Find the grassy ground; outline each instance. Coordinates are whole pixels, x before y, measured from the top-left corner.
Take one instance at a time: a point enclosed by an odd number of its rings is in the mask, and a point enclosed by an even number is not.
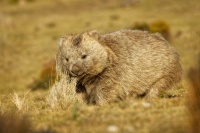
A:
[[[161,132],[172,133],[183,133],[188,132],[189,126],[189,115],[187,109],[187,97],[189,85],[186,76],[186,74],[190,67],[194,66],[200,51],[200,16],[199,12],[200,8],[198,0],[188,1],[184,0],[180,1],[176,0],[142,0],[132,6],[124,7],[122,2],[118,0],[117,1],[111,0],[108,2],[104,0],[99,0],[95,1],[89,0],[61,0],[53,1],[48,0],[44,1],[35,1],[23,4],[16,4],[0,3],[0,97],[0,112],[3,114],[10,112],[16,112],[19,114],[28,114],[35,130],[45,130],[50,129],[57,132],[123,132],[127,133],[130,132],[145,133],[152,132],[157,133]],[[88,30],[95,29],[103,33],[110,32],[124,28],[130,27],[136,22],[151,22],[156,20],[164,20],[169,24],[170,28],[171,37],[170,41],[173,46],[177,48],[181,56],[181,62],[184,69],[183,81],[177,86],[166,92],[166,95],[174,95],[177,97],[167,98],[168,97],[161,98],[152,103],[148,103],[142,99],[134,99],[128,98],[124,101],[110,105],[102,106],[90,106],[75,104],[68,109],[63,109],[51,110],[48,106],[46,100],[49,92],[44,90],[33,91],[29,91],[28,85],[37,77],[43,65],[54,57],[56,52],[56,44],[59,37],[66,34],[82,32]],[[13,102],[13,98],[17,99],[18,95],[22,102],[18,102],[16,106]]]

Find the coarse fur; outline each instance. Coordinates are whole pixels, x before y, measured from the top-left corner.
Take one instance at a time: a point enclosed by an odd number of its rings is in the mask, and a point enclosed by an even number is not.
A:
[[[101,105],[123,99],[129,95],[139,96],[144,95],[148,99],[156,98],[161,91],[165,90],[182,79],[181,78],[182,68],[181,68],[179,55],[175,49],[158,33],[154,34],[151,34],[145,31],[131,30],[121,30],[112,33],[100,35],[97,31],[91,31],[80,34],[67,36],[60,39],[59,44],[59,49],[57,55],[57,69],[58,73],[65,73],[78,78],[77,91],[82,92],[87,103]]]

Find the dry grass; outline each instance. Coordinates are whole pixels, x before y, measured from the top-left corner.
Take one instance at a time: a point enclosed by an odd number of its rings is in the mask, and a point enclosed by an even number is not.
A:
[[[50,107],[53,109],[61,107],[62,109],[66,109],[70,107],[70,105],[71,105],[78,102],[84,104],[84,103],[81,98],[81,95],[80,95],[76,93],[76,89],[77,79],[75,78],[68,78],[70,77],[66,74],[67,75],[62,74],[60,77],[60,79],[56,81],[54,85],[50,88],[50,93],[48,97],[47,101]]]
[[[28,111],[28,103],[29,105],[28,101],[27,96],[30,91],[30,90],[26,92],[23,96],[23,97],[20,98],[20,97],[15,91],[14,94],[10,96],[11,101],[13,102],[19,112],[24,113]]]
[[[91,0],[69,0],[63,1],[59,0],[55,1],[45,0],[47,1],[36,1],[22,5],[6,5],[0,4],[0,99],[0,110],[1,114],[17,112],[18,114],[20,108],[30,115],[34,130],[44,130],[51,129],[57,132],[71,132],[75,133],[82,132],[94,132],[98,133],[105,132],[121,132],[130,133],[128,132],[147,133],[149,132],[158,133],[162,132],[167,133],[188,133],[190,116],[187,110],[187,97],[190,86],[186,74],[195,63],[200,50],[200,41],[199,36],[200,30],[199,0],[188,1],[184,0],[165,0],[161,1],[153,0],[143,0],[131,7],[122,7],[121,2],[112,0],[108,2],[103,0],[99,0],[95,1]],[[31,83],[34,79],[33,78],[38,76],[44,64],[49,60],[54,58],[57,49],[56,44],[60,36],[72,33],[77,33],[92,29],[95,29],[101,32],[109,32],[129,27],[136,22],[145,22],[150,23],[156,20],[164,20],[169,24],[171,36],[170,41],[173,46],[180,52],[181,58],[181,62],[185,72],[181,85],[175,87],[168,91],[163,95],[176,95],[171,98],[166,97],[160,98],[152,103],[147,103],[142,99],[138,99],[128,98],[121,102],[103,106],[86,106],[79,103],[75,102],[68,107],[68,98],[70,93],[74,93],[75,89],[66,89],[72,87],[63,88],[62,85],[67,84],[68,81],[58,82],[55,85],[50,91],[44,90],[30,91],[25,97],[24,92],[27,92],[27,85]],[[13,88],[17,93],[11,97],[17,104],[13,104],[12,100],[7,97],[12,92]],[[58,100],[66,99],[62,102],[55,102]],[[60,99],[60,94],[64,94],[62,98]],[[59,106],[52,110],[51,107]],[[46,101],[49,96],[49,103]]]

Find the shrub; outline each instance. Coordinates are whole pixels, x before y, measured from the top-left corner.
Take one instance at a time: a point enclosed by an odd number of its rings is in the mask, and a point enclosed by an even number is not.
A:
[[[9,3],[13,4],[17,4],[21,2],[25,3],[28,2],[33,2],[35,0],[9,0]]]
[[[139,22],[135,23],[135,24],[132,29],[135,29],[147,31],[149,30],[149,25],[147,23],[143,22],[144,23],[137,23]]]
[[[147,23],[145,22],[139,23],[140,22],[135,23],[132,27],[129,28],[134,29],[136,29],[146,31],[150,31],[148,32],[154,33],[158,32],[161,33],[164,38],[168,40],[170,39],[170,28],[168,24],[164,21],[160,20],[158,20],[151,23]]]
[[[20,0],[10,0],[8,1],[12,4],[17,4]]]
[[[46,64],[44,66],[41,72],[40,73],[39,77],[29,86],[32,90],[41,89],[45,89],[49,88],[53,83],[54,85],[55,80],[57,76],[56,75],[56,71],[55,66],[56,68],[56,64],[55,60],[52,60],[50,61]]]
[[[160,20],[157,21],[155,21],[149,25],[149,31],[154,33],[157,32],[161,33],[168,41],[170,37],[169,25],[164,21]]]

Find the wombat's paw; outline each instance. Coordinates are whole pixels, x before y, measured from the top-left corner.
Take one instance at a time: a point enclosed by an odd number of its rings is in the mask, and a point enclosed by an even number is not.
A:
[[[157,90],[151,89],[152,90],[148,90],[150,91],[146,94],[145,99],[148,101],[153,101],[157,99],[158,99],[159,95]]]

